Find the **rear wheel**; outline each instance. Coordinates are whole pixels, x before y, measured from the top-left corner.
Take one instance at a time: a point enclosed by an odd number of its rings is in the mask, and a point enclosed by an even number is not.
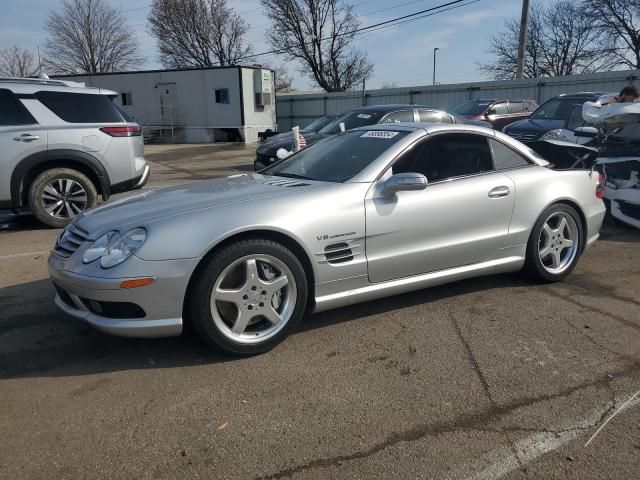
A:
[[[29,203],[35,217],[45,225],[56,228],[61,228],[67,225],[73,218],[87,209],[97,205],[97,191],[91,180],[81,173],[75,170],[66,168],[56,168],[39,173],[29,188]]]
[[[303,317],[306,307],[308,292],[305,274],[301,263],[293,253],[281,244],[264,239],[251,239],[233,243],[210,256],[194,278],[188,301],[189,315],[195,329],[203,339],[216,348],[235,354],[256,354],[270,350],[287,337]]]
[[[562,204],[556,204],[546,209],[535,224],[527,246],[527,255],[525,268],[529,274],[538,279],[548,282],[554,282],[559,281],[569,274],[576,265],[582,250],[583,228],[579,215],[573,207]]]

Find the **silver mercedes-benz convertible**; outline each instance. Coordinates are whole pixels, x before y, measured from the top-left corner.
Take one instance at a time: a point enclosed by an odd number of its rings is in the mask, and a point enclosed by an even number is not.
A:
[[[597,239],[605,211],[599,173],[587,170],[559,170],[525,145],[491,129],[467,125],[397,124],[356,129],[323,140],[260,172],[173,187],[152,189],[107,203],[80,215],[61,233],[49,259],[49,270],[57,291],[55,302],[62,310],[112,334],[145,337],[179,335],[187,320],[209,344],[236,355],[264,352],[282,341],[307,314],[475,276],[524,270],[543,281],[558,281],[571,272],[584,250]]]

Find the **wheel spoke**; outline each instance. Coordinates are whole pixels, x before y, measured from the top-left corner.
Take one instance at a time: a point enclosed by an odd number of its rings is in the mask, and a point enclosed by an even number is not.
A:
[[[214,295],[215,300],[233,303],[237,305],[242,303],[242,290],[235,290],[216,288]]]
[[[263,312],[262,312],[264,316],[271,324],[276,325],[282,322],[282,318],[280,314],[274,310],[272,306],[268,305],[264,310]]]
[[[253,283],[259,281],[259,277],[258,273],[257,264],[255,259],[248,259],[245,264],[246,272],[246,283]]]
[[[567,221],[565,217],[562,217],[557,229],[556,230],[560,235],[561,238],[565,238],[564,236],[564,232],[567,226]]]
[[[563,244],[564,248],[569,248],[573,246],[574,245],[574,241],[570,239],[566,239],[566,237],[563,241]]]
[[[539,252],[539,256],[541,260],[545,260],[552,252],[552,250],[548,245],[541,250]]]
[[[65,193],[70,193],[71,188],[75,182],[74,182],[71,180],[67,179],[66,181],[65,179]]]
[[[46,192],[57,199],[61,198],[60,197],[60,195],[53,186],[51,183],[44,188],[44,192]]]
[[[289,282],[288,277],[285,275],[281,275],[281,276],[275,279],[268,282],[262,282],[264,285],[271,289],[274,293],[280,290],[286,286]]]
[[[58,207],[63,204],[63,201],[62,200],[58,200],[58,201],[48,206],[47,206],[45,210],[50,214],[54,214],[54,210]]]
[[[238,335],[242,334],[248,325],[252,317],[241,309],[238,309],[238,314],[235,320],[232,328],[232,332]]]
[[[70,206],[69,202],[64,202],[65,209],[67,214],[67,218],[71,218],[75,217],[75,213],[72,210]]]
[[[549,225],[548,223],[545,223],[543,227],[543,232],[544,230],[547,239],[547,243],[549,242],[552,237],[554,232],[553,231],[553,230]]]
[[[42,195],[42,198],[45,200],[55,201],[59,200],[59,198],[58,196],[54,196],[45,191],[44,191]]]
[[[551,253],[551,257],[552,263],[551,267],[555,269],[559,267],[561,258],[560,257],[560,251],[558,250],[553,250]]]

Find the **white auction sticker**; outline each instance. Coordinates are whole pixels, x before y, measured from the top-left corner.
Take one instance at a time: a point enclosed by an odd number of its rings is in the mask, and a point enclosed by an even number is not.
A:
[[[370,114],[366,114],[362,113],[357,116],[357,118],[365,119],[369,119],[372,115]]]
[[[389,139],[395,137],[400,132],[394,131],[368,131],[361,135],[361,138],[374,138]]]

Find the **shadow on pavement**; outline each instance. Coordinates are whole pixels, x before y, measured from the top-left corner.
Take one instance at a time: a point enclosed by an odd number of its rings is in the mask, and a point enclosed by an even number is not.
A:
[[[179,337],[157,339],[139,339],[116,337],[101,333],[89,326],[59,311],[53,302],[54,292],[52,285],[48,279],[0,289],[0,308],[3,313],[0,319],[0,378],[76,376],[133,369],[152,369],[240,361],[239,358],[218,353],[203,342],[187,327],[186,332]],[[519,287],[530,285],[525,278],[515,275],[501,275],[463,281],[313,315],[308,315],[293,336],[310,334],[313,330],[345,322],[361,320],[390,311],[427,303],[449,297],[495,288]]]

